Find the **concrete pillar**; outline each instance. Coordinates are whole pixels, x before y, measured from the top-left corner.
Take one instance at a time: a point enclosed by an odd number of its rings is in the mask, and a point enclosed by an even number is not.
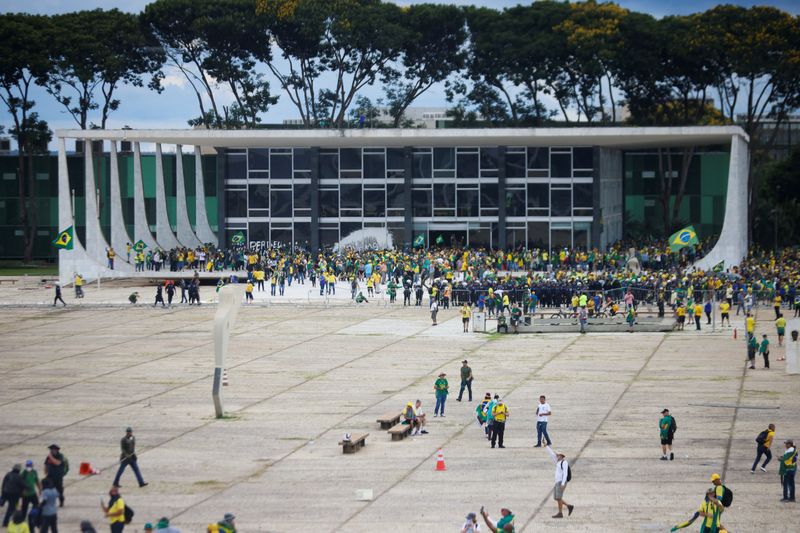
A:
[[[218,241],[217,237],[211,229],[208,220],[206,208],[203,175],[201,152],[200,146],[194,146],[195,160],[195,174],[196,208],[196,221],[195,232],[198,239],[203,243],[212,243],[216,245]],[[225,198],[219,197],[218,201],[223,202]],[[223,227],[223,221],[220,221],[220,227]]]
[[[106,252],[108,245],[102,232],[99,217],[99,212],[97,196],[97,186],[95,178],[93,155],[93,151],[87,141],[84,152],[85,166],[84,174],[85,178],[85,228],[86,252],[90,258],[94,259],[102,264],[106,264]]]
[[[168,250],[179,247],[179,243],[172,231],[168,216],[163,166],[163,157],[160,143],[156,143],[156,174],[155,178],[156,188],[156,239],[162,247]]]
[[[117,254],[117,258],[115,262],[115,268],[117,263],[123,263],[126,259],[126,247],[127,243],[135,243],[127,233],[122,208],[120,183],[116,141],[110,140],[110,204],[111,226],[111,244]]]
[[[413,242],[415,237],[413,227],[413,179],[412,175],[413,159],[413,147],[404,147],[404,184],[403,195],[404,217],[403,248],[410,250],[413,248]]]
[[[182,145],[176,145],[176,215],[177,237],[179,242],[184,246],[191,247],[195,247],[201,244],[191,227],[187,207],[187,201],[183,168]]]
[[[310,196],[310,206],[311,210],[310,225],[311,229],[310,242],[311,253],[315,255],[319,252],[320,237],[319,224],[319,147],[312,147],[311,152]]]
[[[502,250],[507,249],[506,234],[507,223],[506,196],[506,163],[505,165],[507,147],[501,145],[498,149],[498,240],[497,247]]]
[[[150,230],[147,219],[145,206],[141,160],[140,144],[137,140],[134,144],[134,238],[137,242],[140,240],[144,242],[149,250],[152,251],[159,247]]]

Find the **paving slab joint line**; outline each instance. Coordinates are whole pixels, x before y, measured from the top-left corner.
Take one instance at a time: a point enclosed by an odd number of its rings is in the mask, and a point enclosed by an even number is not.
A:
[[[742,408],[741,404],[744,391],[745,380],[747,373],[748,363],[745,363],[743,366],[739,384],[739,388],[737,396],[736,405],[734,409],[728,436],[728,441],[726,447],[722,470],[721,475],[723,480],[725,479],[729,464],[735,428],[739,412]]]
[[[349,523],[375,502],[402,482],[424,465],[429,463],[436,455],[439,449],[448,445],[456,438],[463,434],[464,431],[475,422],[471,418],[470,421],[462,426],[459,430],[452,435],[441,446],[435,446],[436,449],[429,455],[424,458],[403,476],[391,485],[379,493],[371,500],[359,509],[333,530],[340,531]],[[531,379],[546,366],[574,344],[580,337],[575,337],[557,352],[543,362],[535,369],[520,380],[512,387],[505,392],[503,396],[507,397],[525,383]],[[500,338],[488,338],[485,343],[469,352],[472,353],[489,343]],[[459,360],[462,356],[455,358]]]
[[[658,351],[670,333],[665,333],[661,338],[651,353],[633,377],[627,384],[625,388],[589,437],[569,464],[577,464],[580,456],[591,443],[597,433],[604,425],[606,421],[625,395],[636,381]],[[550,489],[533,513],[525,522],[519,530],[522,533],[531,525],[538,514],[543,510],[545,505],[550,501],[554,489]]]

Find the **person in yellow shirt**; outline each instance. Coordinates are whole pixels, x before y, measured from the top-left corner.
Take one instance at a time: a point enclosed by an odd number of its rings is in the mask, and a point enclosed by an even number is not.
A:
[[[754,474],[762,455],[766,457],[760,468],[761,472],[766,472],[766,466],[772,458],[771,447],[775,432],[775,424],[769,424],[767,429],[763,430],[756,438],[757,448],[757,456],[751,468],[751,474]]]
[[[748,337],[752,336],[754,335],[755,321],[755,320],[751,313],[747,312],[746,323],[746,332]]]
[[[781,313],[781,309],[782,299],[780,295],[776,293],[774,297],[773,304],[774,309],[776,318],[777,319]]]
[[[729,316],[730,304],[724,299],[720,304],[719,308],[721,315],[721,325],[724,326],[726,319],[730,328],[731,326]]]
[[[675,314],[676,314],[677,325],[676,329],[680,331],[684,329],[686,315],[686,311],[685,307],[680,303],[676,308]]]
[[[248,281],[245,288],[246,302],[247,303],[252,303],[253,301],[253,294],[254,286],[252,282]]]
[[[120,533],[123,531],[125,524],[125,502],[119,494],[118,487],[112,486],[109,492],[110,499],[107,507],[101,500],[101,507],[106,516],[109,520],[111,533]]]
[[[469,332],[469,323],[471,314],[471,310],[469,305],[465,302],[462,306],[460,311],[462,319],[463,329],[464,334]]]
[[[786,323],[786,319],[784,318],[782,313],[780,313],[775,321],[775,324],[777,332],[779,346],[783,346],[783,341],[785,334]],[[783,360],[783,358],[779,358],[779,360]]]
[[[497,404],[492,409],[493,423],[493,427],[491,443],[491,447],[495,449],[495,444],[498,443],[500,448],[505,448],[504,443],[504,433],[505,425],[509,412],[508,408],[504,403],[503,399],[501,398],[497,400]]]
[[[703,307],[698,301],[694,306],[694,318],[696,326],[696,330],[699,331],[701,330],[701,324],[700,326],[703,311]]]
[[[83,286],[84,282],[82,277],[79,273],[75,273],[74,278],[75,298],[84,298]]]

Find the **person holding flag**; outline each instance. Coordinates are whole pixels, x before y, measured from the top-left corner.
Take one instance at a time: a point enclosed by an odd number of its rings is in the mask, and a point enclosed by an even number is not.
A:
[[[678,252],[684,248],[691,246],[698,245],[699,241],[693,226],[688,226],[676,232],[669,237],[669,247],[672,252]]]
[[[73,249],[73,226],[69,226],[68,228],[60,232],[57,238],[52,241],[53,245],[60,249],[71,250]]]
[[[671,532],[688,527],[699,517],[703,517],[700,530],[701,533],[727,533],[727,530],[720,524],[720,517],[723,506],[716,496],[715,489],[708,489],[704,500],[697,512],[688,520],[671,528]]]

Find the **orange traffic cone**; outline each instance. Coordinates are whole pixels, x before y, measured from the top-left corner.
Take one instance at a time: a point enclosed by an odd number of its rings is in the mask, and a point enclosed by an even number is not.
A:
[[[222,384],[223,386],[227,386],[229,385],[228,378],[227,369],[223,369],[222,378]]]
[[[734,328],[733,333],[733,339],[736,340],[737,338],[737,328]]]
[[[100,473],[100,471],[92,466],[91,463],[86,462],[82,462],[79,466],[79,474],[83,476],[95,475]]]
[[[435,471],[445,471],[446,469],[443,453],[442,449],[439,449],[438,451],[436,465]]]

